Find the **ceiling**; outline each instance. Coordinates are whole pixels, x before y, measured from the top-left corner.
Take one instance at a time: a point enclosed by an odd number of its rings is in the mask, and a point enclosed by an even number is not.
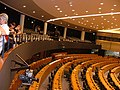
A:
[[[117,30],[117,33],[120,33],[120,11],[120,0],[1,0],[0,2],[9,6],[23,13],[38,19],[41,20],[46,21],[51,20],[50,24],[51,23],[53,23],[62,26],[79,30],[83,30],[96,31],[101,30],[108,31],[106,30],[112,31]],[[57,20],[52,20],[50,19],[60,18]],[[62,19],[61,21],[61,17],[65,17]],[[68,17],[67,18],[67,19],[64,18]],[[78,17],[73,17],[76,16]]]

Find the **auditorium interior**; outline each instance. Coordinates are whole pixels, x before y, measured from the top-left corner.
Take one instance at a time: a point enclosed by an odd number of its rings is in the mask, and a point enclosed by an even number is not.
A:
[[[8,25],[13,22],[20,26],[20,34],[13,35],[13,40],[9,34],[7,43],[3,43],[2,49],[3,48],[2,52],[0,56],[0,90],[120,90],[120,29],[120,0],[45,0],[0,0],[0,13],[6,13],[9,17],[8,21]]]

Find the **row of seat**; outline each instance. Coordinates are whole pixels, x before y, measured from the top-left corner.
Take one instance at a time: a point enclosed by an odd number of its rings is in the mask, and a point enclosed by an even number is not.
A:
[[[9,88],[9,90],[16,90],[19,86],[20,88],[21,83],[22,83],[20,79],[19,80],[19,75],[24,74],[25,74],[25,70],[21,70],[15,74],[13,79]],[[47,58],[40,60],[37,61],[32,63],[31,65],[30,63],[30,69],[33,69],[34,71],[34,69],[39,67],[44,64],[46,64],[50,62],[51,62],[51,57],[50,57],[48,58]]]
[[[69,71],[71,68],[71,72],[73,73],[68,72],[66,72],[71,74],[70,81],[71,85],[73,89],[74,90],[86,90],[86,89],[83,84],[84,84],[84,79],[86,84],[87,82],[89,88],[92,90],[101,90],[98,84],[94,78],[94,76],[97,68],[98,70],[98,74],[100,81],[104,86],[106,89],[110,90],[114,90],[114,88],[110,86],[109,81],[108,83],[106,76],[105,78],[105,73],[109,70],[110,70],[119,65],[119,59],[110,58],[106,57],[102,57],[95,54],[70,54],[64,53],[63,52],[59,54],[56,53],[54,54],[56,58],[51,58],[53,59],[47,61],[47,59],[46,58],[46,62],[41,60],[35,62],[30,65],[31,67],[31,69],[35,70],[37,68],[43,63],[46,63],[44,67],[36,74],[35,78],[38,78],[39,80],[39,82],[34,81],[32,85],[29,88],[29,90],[40,90],[40,88],[42,84],[46,79],[51,72],[57,68],[58,68],[56,73],[55,74],[53,81],[52,86],[52,90],[61,90],[63,89],[62,83],[62,79],[65,74],[65,71]],[[114,63],[114,65],[112,66],[108,66],[112,64],[110,63]],[[119,72],[118,68],[117,70],[117,71]],[[51,89],[47,89],[50,90],[51,90]],[[83,77],[83,81],[82,79]],[[63,57],[62,55],[63,54]],[[59,59],[60,58],[62,59]]]
[[[117,76],[117,73],[119,77],[120,73],[120,66],[116,66],[118,67],[113,68],[111,71],[110,75],[112,79],[116,86],[118,86],[120,90],[120,83],[120,82]]]
[[[19,75],[26,73],[25,72],[25,70],[20,70],[16,75],[15,73],[14,79],[13,79],[9,88],[9,90],[17,90],[18,88],[19,86],[20,88],[21,83],[22,83],[20,79],[19,80]]]
[[[93,64],[92,66],[88,68],[86,74],[86,78],[91,89],[97,90],[101,90],[100,89],[96,83],[95,82],[93,78],[93,73],[95,73],[95,71],[96,67],[99,71],[100,67],[101,67],[108,64],[118,62],[117,60],[112,61],[108,59],[103,59],[105,60],[98,63]],[[97,78],[97,75],[96,76]]]
[[[120,65],[120,63],[112,63],[114,64],[109,64],[104,66],[104,67],[101,68],[101,70],[99,70],[98,75],[100,79],[100,80],[104,86],[107,90],[115,90],[113,87],[113,85],[112,87],[105,76],[105,72],[106,72],[111,69],[115,67]]]

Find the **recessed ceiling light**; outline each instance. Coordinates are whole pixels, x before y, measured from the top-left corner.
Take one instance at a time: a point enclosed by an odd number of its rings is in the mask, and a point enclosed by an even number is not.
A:
[[[91,24],[93,24],[92,22]]]
[[[23,5],[24,8],[27,6]]]
[[[62,12],[61,10],[60,12]]]
[[[105,18],[104,20],[106,20]]]
[[[95,28],[98,29],[98,27]]]
[[[119,26],[117,24],[114,26]]]
[[[102,22],[101,24],[103,24]]]
[[[76,10],[71,10],[74,12]]]
[[[95,18],[92,19],[95,20]]]
[[[102,8],[99,8],[100,11]]]
[[[32,12],[35,13],[35,11]]]
[[[92,27],[92,26],[93,25],[89,26]]]
[[[101,16],[102,19],[104,16]]]
[[[88,20],[85,22],[90,22]]]
[[[77,28],[76,26],[75,28]]]
[[[57,8],[59,6],[56,5],[55,7]]]
[[[101,13],[101,11],[98,12]]]
[[[110,27],[113,28],[113,26]]]
[[[72,6],[72,4],[69,5]]]
[[[87,10],[86,13],[88,12]]]
[[[111,24],[113,24],[112,22]]]
[[[103,5],[105,3],[101,2],[100,5]]]
[[[60,8],[57,8],[57,10],[60,10]]]
[[[113,11],[115,9],[110,9]]]
[[[116,20],[118,19],[113,19]]]
[[[116,7],[118,5],[112,5]]]
[[[69,23],[68,26],[70,26]]]
[[[112,18],[115,18],[113,15]]]
[[[83,24],[83,22],[80,23]]]
[[[101,27],[104,28],[104,26]]]
[[[6,7],[3,9],[8,9]]]
[[[76,19],[71,19],[74,21]]]
[[[44,17],[44,15],[40,16],[43,17]]]
[[[74,15],[79,15],[77,13]]]
[[[86,24],[87,23],[83,24],[86,25]]]
[[[67,16],[67,14],[64,15]]]
[[[83,20],[84,20],[84,18],[80,18]]]
[[[111,21],[106,21],[109,22]]]
[[[59,23],[62,24],[62,22]]]
[[[81,29],[84,30],[84,28]]]

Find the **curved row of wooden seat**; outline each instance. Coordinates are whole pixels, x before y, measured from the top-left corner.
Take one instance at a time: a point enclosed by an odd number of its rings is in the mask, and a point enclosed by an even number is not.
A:
[[[25,74],[25,70],[21,70],[15,74],[13,79],[9,88],[9,90],[17,90],[17,89],[21,84],[22,83],[20,79],[19,80],[19,75],[24,74]],[[40,60],[37,61],[32,63],[32,64],[29,65],[31,70],[32,68],[34,71],[34,69],[39,67],[44,64],[46,64],[50,62],[52,62],[50,61],[52,60],[50,56],[49,58],[47,58]]]
[[[31,90],[35,89],[40,88],[41,85],[47,76],[55,67],[56,65],[57,67],[57,64],[55,65],[54,66],[52,61],[51,67],[48,68],[52,70],[48,70],[46,69],[45,71],[45,67],[49,66],[48,65],[46,66],[41,70],[40,70],[36,76],[36,78],[39,78],[39,83],[35,83],[37,82],[33,83],[34,84],[30,86],[29,90]],[[73,57],[63,55],[64,59],[62,61],[62,58],[58,64],[65,62],[72,61],[73,59]],[[85,53],[82,57],[86,57]],[[63,57],[60,57],[60,55],[55,54],[58,56],[61,58]],[[42,71],[44,71],[48,72],[46,73]],[[81,54],[76,55],[79,56]],[[65,54],[67,53],[62,53]],[[35,87],[38,86],[40,87]],[[96,55],[95,54],[95,56],[96,56]],[[55,60],[55,62],[56,62],[56,61]],[[45,76],[44,77],[44,75],[45,75]],[[40,79],[41,78],[43,79]]]
[[[92,59],[86,58],[84,58],[78,61],[81,61],[82,63],[76,66],[72,72],[71,76],[71,80],[72,86],[74,90],[82,90],[83,89],[81,85],[80,84],[79,76],[78,76],[80,71],[81,71],[83,67],[85,67],[90,64],[103,61],[105,60],[101,59],[96,60],[98,59],[93,57],[93,59],[91,58]]]
[[[36,88],[40,88],[43,82],[50,73],[51,71],[55,69],[58,65],[63,63],[66,62],[73,60],[71,59],[73,58],[68,58],[70,57],[63,59],[59,59],[50,63],[40,70],[35,77],[39,79],[39,82],[35,84],[34,83],[33,81],[33,85],[30,86],[29,90],[36,90]],[[37,84],[40,86],[36,87],[36,85]]]
[[[80,76],[79,78],[80,72],[84,69],[82,68],[87,67],[86,75],[86,79],[89,86],[91,90],[100,90],[98,86],[95,82],[93,78],[93,72],[95,71],[96,67],[100,69],[98,74],[101,81],[106,88],[106,89],[110,90],[114,90],[114,88],[110,86],[109,87],[109,82],[106,79],[108,78],[105,78],[104,73],[109,70],[117,66],[119,62],[119,60],[112,58],[102,57],[95,54],[70,54],[62,53],[64,54],[63,56],[56,53],[57,57],[56,55],[57,60],[52,61],[52,57],[51,59],[46,59],[46,61],[44,61],[44,59],[34,62],[31,65],[30,63],[30,68],[34,70],[35,69],[42,65],[44,62],[45,66],[36,74],[35,78],[38,78],[39,80],[39,82],[33,81],[33,83],[29,88],[29,90],[39,90],[42,84],[48,76],[56,67],[60,66],[60,68],[59,68],[54,77],[52,86],[52,90],[62,90],[62,80],[64,73],[65,70],[69,70],[69,69],[73,63],[74,66],[76,66],[72,71],[71,78],[71,82],[73,90],[83,90],[83,86],[81,85]],[[111,65],[111,63],[117,64],[112,66],[108,68],[107,69],[107,65]],[[107,85],[105,84],[106,82],[107,81]],[[16,89],[12,89],[10,90],[14,90]],[[57,58],[62,58],[60,59]],[[63,65],[61,66],[59,65]]]
[[[112,79],[116,86],[118,86],[120,90],[120,83],[120,82],[118,78],[117,79],[117,74],[120,73],[120,66],[116,66],[118,67],[113,68],[111,71],[110,75]]]
[[[84,59],[80,59],[72,60],[72,62],[69,62],[64,65],[59,69],[55,75],[53,82],[53,90],[62,90],[62,83],[61,79],[63,74],[63,70],[64,72],[67,68],[68,65],[70,68],[73,63],[74,65],[80,62],[85,61],[90,59],[88,58],[84,55],[81,55],[83,56],[79,57]],[[76,58],[75,56],[73,59]],[[86,57],[86,58],[82,58],[84,57]],[[77,90],[76,88],[75,90]],[[73,80],[73,82],[74,82],[74,81]],[[78,85],[79,85],[79,84],[78,83]],[[73,84],[73,86],[74,86],[74,85]]]
[[[89,85],[91,90],[100,90],[100,89],[96,83],[95,82],[93,78],[93,73],[95,72],[95,68],[101,69],[99,68],[101,67],[108,64],[118,62],[117,60],[113,61],[107,59],[103,61],[98,63],[93,64],[92,66],[88,68],[86,74],[86,78],[88,82],[88,86]]]
[[[13,79],[9,88],[9,90],[17,90],[17,89],[21,84],[22,83],[20,79],[19,81],[19,75],[26,73],[25,72],[25,70],[23,70],[19,71],[16,75],[15,73],[14,79]]]
[[[82,62],[82,63],[75,67],[75,68],[72,73],[71,77],[71,81],[73,89],[74,90],[83,90],[81,84],[80,86],[80,81],[78,75],[79,75],[79,71],[84,67],[85,67],[90,64],[93,64],[90,69],[88,68],[89,75],[88,73],[88,76],[86,72],[86,78],[88,82],[89,86],[93,87],[90,89],[93,90],[100,90],[94,81],[92,77],[92,72],[94,71],[95,67],[99,67],[100,68],[106,64],[109,64],[115,62],[113,63],[117,62],[118,63],[117,59],[116,61],[112,61],[110,60],[115,60],[112,58],[108,58],[104,57],[106,58],[99,57],[95,55],[94,54],[92,58],[92,56],[85,57],[84,53],[83,56],[80,56],[80,54],[74,56],[74,55],[70,56],[74,58],[72,59],[76,59],[71,62],[75,62],[73,63],[75,64],[80,62]],[[55,89],[56,90],[62,90],[61,81],[61,77],[62,77],[65,66],[63,65],[58,71],[55,76],[54,79],[53,90]],[[39,84],[34,85],[36,86],[39,86]],[[93,84],[94,85],[89,84],[89,82]],[[78,58],[79,58],[79,60],[75,60]],[[34,89],[32,90],[36,90],[38,89]],[[94,89],[92,88],[95,87]],[[109,61],[107,61],[108,59]],[[70,61],[69,63],[71,63]],[[107,87],[106,85],[105,87]],[[40,87],[36,87],[38,88]],[[81,61],[80,60],[81,58]],[[66,64],[67,66],[67,63]],[[95,64],[97,65],[94,65]],[[88,78],[90,79],[87,79]]]
[[[112,87],[105,76],[105,72],[106,72],[111,69],[115,67],[120,65],[120,63],[112,63],[114,64],[109,64],[102,67],[100,71],[99,69],[98,75],[100,79],[100,80],[104,86],[107,90],[115,90],[113,87],[113,85]]]
[[[62,90],[62,77],[64,74],[64,72],[65,68],[71,64],[73,63],[69,62],[63,65],[63,66],[59,68],[54,77],[53,84],[53,85],[52,89],[55,90]]]
[[[30,69],[34,69],[33,70],[41,66],[42,65],[50,63],[52,60],[52,59],[53,58],[50,57],[40,60],[37,61],[32,63],[31,65],[30,63]]]

